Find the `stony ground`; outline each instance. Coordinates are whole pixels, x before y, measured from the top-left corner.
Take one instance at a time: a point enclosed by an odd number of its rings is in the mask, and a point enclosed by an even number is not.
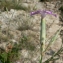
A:
[[[58,50],[61,46],[63,39],[63,28],[62,25],[63,26],[63,20],[60,20],[61,16],[61,13],[59,9],[62,4],[62,2],[58,0],[59,1],[45,2],[39,2],[39,0],[26,0],[28,1],[23,0],[21,3],[21,5],[25,8],[27,9],[23,10],[20,10],[10,9],[10,11],[6,12],[8,11],[2,12],[1,10],[0,15],[0,47],[5,48],[6,48],[6,44],[12,41],[13,43],[17,42],[15,43],[19,43],[19,41],[24,35],[27,39],[27,41],[25,41],[25,47],[24,45],[20,45],[22,46],[22,49],[19,51],[21,55],[20,56],[19,60],[14,63],[39,63],[40,55],[40,41],[39,43],[40,37],[40,22],[41,18],[40,15],[30,16],[30,13],[31,11],[40,10],[38,9],[43,10],[50,10],[54,12],[57,16],[58,17],[50,16],[52,15],[47,15],[44,19],[46,20],[47,32],[47,39],[54,35],[57,30],[61,27],[62,27],[61,33],[60,34],[58,37],[58,39],[56,40],[57,41],[52,44],[50,48],[45,55],[44,54],[43,61],[44,61],[51,56],[54,52],[58,51]],[[63,63],[63,55],[61,55],[60,59],[56,61],[53,62],[55,63]],[[46,47],[48,43],[49,42],[46,42]]]

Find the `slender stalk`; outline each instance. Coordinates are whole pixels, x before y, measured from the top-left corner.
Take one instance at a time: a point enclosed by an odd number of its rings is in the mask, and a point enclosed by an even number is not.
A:
[[[44,62],[42,60],[43,57],[43,53],[45,49],[45,44],[46,32],[46,26],[45,22],[41,17],[41,22],[40,27],[41,25],[40,36],[40,52],[41,54],[40,63]]]
[[[40,63],[44,62],[42,61],[43,55],[43,53],[42,55],[43,51],[42,44],[40,43],[41,44],[40,47],[40,52],[41,56],[40,59]]]

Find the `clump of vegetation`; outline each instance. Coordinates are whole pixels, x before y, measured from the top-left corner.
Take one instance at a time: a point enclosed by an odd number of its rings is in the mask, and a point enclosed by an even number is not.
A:
[[[21,10],[26,10],[28,9],[22,6],[21,5],[21,1],[20,0],[16,1],[18,0],[0,0],[0,8],[2,11],[6,11],[12,9],[17,9],[15,10],[23,9]]]
[[[0,61],[3,63],[14,63],[14,61],[16,61],[18,59],[19,55],[18,50],[19,52],[18,45],[16,44],[12,45],[10,42],[8,45],[7,43],[6,49],[4,49],[0,48]]]
[[[19,46],[20,47],[22,48],[20,49],[25,49],[33,51],[34,49],[35,51],[35,45],[31,42],[29,42],[30,39],[32,39],[28,36],[23,35],[20,41]]]
[[[18,28],[18,30],[23,31],[24,30],[28,30],[32,29],[34,25],[33,22],[28,21],[30,20],[24,20],[26,21],[22,21]]]
[[[0,61],[3,63],[13,63],[19,59],[19,51],[23,49],[30,50],[30,51],[34,51],[35,49],[35,45],[33,43],[29,42],[30,38],[31,37],[23,35],[20,39],[19,43],[15,43],[11,42],[7,44],[5,48],[0,48]]]

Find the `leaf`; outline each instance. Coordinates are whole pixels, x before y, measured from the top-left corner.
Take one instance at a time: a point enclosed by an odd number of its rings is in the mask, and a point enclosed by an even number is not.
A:
[[[61,30],[61,28],[58,30],[57,31],[54,35],[50,40],[48,45],[45,50],[46,51],[51,44],[55,42]]]
[[[7,61],[7,53],[5,52],[1,54],[2,58],[4,58],[4,61]]]

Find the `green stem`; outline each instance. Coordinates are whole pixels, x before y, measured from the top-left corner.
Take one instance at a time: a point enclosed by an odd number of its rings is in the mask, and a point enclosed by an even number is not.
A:
[[[40,48],[41,56],[40,63],[42,63],[43,53],[45,49],[45,44],[46,32],[46,26],[45,22],[41,17],[41,22],[40,27],[41,25],[40,36]]]
[[[40,43],[43,45],[41,45],[43,49],[43,52],[45,50],[45,46],[46,36],[46,25],[45,20],[41,18],[41,26],[40,37]]]
[[[41,55],[40,59],[40,63],[42,63],[43,54],[42,53],[43,48],[42,47],[42,43],[40,46],[40,53]]]

